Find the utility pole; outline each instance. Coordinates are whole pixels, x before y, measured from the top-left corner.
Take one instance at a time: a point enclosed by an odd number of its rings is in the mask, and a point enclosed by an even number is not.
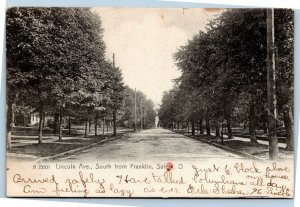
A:
[[[116,110],[114,107],[113,112],[113,136],[116,136]],[[113,68],[115,68],[115,55],[113,52]]]
[[[137,119],[136,114],[136,107],[137,103],[135,102],[137,102],[136,97],[136,87],[135,89],[135,98],[134,111],[134,131],[136,131],[136,117]]]
[[[144,127],[146,127],[146,115],[147,117],[146,111],[146,107],[144,107]]]
[[[141,98],[141,110],[140,108],[141,112],[141,131],[143,128],[143,101]]]
[[[267,27],[267,83],[268,105],[268,113],[269,145],[269,159],[272,160],[276,160],[278,155],[279,150],[278,147],[278,139],[276,135],[276,122],[277,118],[276,105],[276,80],[275,59],[275,55],[274,48],[275,44],[274,29],[274,9],[269,8],[271,9],[267,9],[267,21],[266,19]]]

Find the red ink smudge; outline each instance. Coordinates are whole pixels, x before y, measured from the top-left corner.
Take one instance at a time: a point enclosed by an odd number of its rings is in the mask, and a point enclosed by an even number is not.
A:
[[[167,171],[171,171],[173,168],[173,163],[172,162],[168,162],[166,166]]]

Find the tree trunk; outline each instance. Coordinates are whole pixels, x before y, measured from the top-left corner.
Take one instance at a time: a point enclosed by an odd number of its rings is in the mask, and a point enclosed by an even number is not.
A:
[[[109,127],[110,122],[108,121],[106,121],[106,130],[108,133]]]
[[[42,140],[43,132],[42,134],[43,124],[43,119],[44,121],[43,116],[43,109],[41,109],[39,115],[39,120],[40,118],[39,123],[39,128],[38,143],[41,144],[42,144]]]
[[[267,122],[264,122],[263,125],[263,129],[265,134],[268,133],[268,127]]]
[[[215,121],[215,125],[216,133],[215,135],[218,139],[220,136],[220,126],[218,121]]]
[[[195,134],[195,125],[193,120],[191,123],[192,132],[192,136],[196,135]]]
[[[181,122],[177,121],[177,132],[179,132],[179,127],[180,123]]]
[[[113,114],[113,136],[116,136],[117,132],[116,134],[116,125],[117,127],[116,118],[116,112],[114,109]]]
[[[203,120],[202,117],[199,121],[199,126],[200,134],[204,134],[203,129]]]
[[[70,136],[71,132],[71,117],[69,116],[68,122],[68,126],[69,130],[68,133]]]
[[[206,131],[207,131],[206,133],[209,137],[211,135],[210,128],[209,118],[205,118],[206,127]]]
[[[294,149],[294,132],[293,127],[294,123],[292,110],[291,107],[286,105],[284,109],[284,122],[287,139],[286,137],[286,150],[293,151]]]
[[[187,133],[189,133],[189,121],[187,124]]]
[[[9,101],[8,101],[7,118],[7,149],[11,149],[11,140],[12,132],[14,124],[15,108],[15,101],[14,99]]]
[[[227,118],[227,123],[226,121],[227,127],[227,128],[228,134],[227,132],[228,139],[232,139],[233,138],[232,135],[231,121],[231,117],[229,115]]]
[[[59,118],[59,141],[62,141],[62,123],[63,117],[62,113],[60,113]]]
[[[103,135],[105,132],[105,117],[103,117],[103,122],[102,125],[103,123],[102,129],[103,127]]]
[[[42,126],[44,129],[45,125],[45,114],[43,114],[43,126]]]
[[[252,144],[256,144],[257,142],[257,140],[255,130],[255,107],[254,102],[252,97],[249,104],[249,131],[250,139]]]
[[[88,123],[88,128],[89,130],[87,131],[91,132],[91,120],[89,120]]]
[[[95,136],[97,136],[97,129],[98,125],[97,127],[98,123],[98,114],[96,114],[95,117],[95,121],[94,125],[95,129]]]
[[[88,120],[86,120],[85,123],[85,138],[87,138],[88,128]]]
[[[26,128],[27,125],[27,122],[25,114],[23,117],[23,124]]]
[[[222,122],[221,127],[221,144],[224,145],[224,125]]]
[[[57,113],[55,113],[54,117],[54,121],[53,125],[54,135],[57,135],[58,133],[59,119],[59,114]]]

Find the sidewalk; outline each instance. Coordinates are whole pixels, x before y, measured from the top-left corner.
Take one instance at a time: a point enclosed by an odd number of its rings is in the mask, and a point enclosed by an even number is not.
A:
[[[9,150],[7,150],[7,158],[11,159],[34,160],[41,158],[53,156],[58,154],[67,152],[75,149],[80,148],[94,144],[98,142],[102,142],[108,139],[113,138],[112,131],[105,132],[103,135],[102,132],[99,132],[99,135],[95,136],[92,130],[85,139],[84,134],[72,135],[64,135],[63,133],[62,141],[59,141],[58,136],[50,135],[45,135],[43,138],[43,143],[38,145],[38,136],[30,136],[12,135],[12,148]],[[118,129],[117,132],[118,137],[125,134],[134,131],[131,129]]]
[[[232,139],[228,139],[227,135],[224,135],[224,140],[223,145],[221,139],[222,138],[216,138],[214,133],[211,133],[211,136],[203,135],[196,135],[192,136],[191,133],[184,132],[180,132],[181,134],[194,138],[198,140],[202,140],[209,143],[213,143],[216,146],[220,146],[220,147],[224,146],[232,149],[235,150],[252,155],[259,158],[267,160],[269,157],[269,142],[264,140],[258,140],[258,144],[253,144],[251,143],[249,138],[235,136],[234,135]],[[284,143],[280,143],[278,144],[279,148],[279,153],[278,160],[294,159],[294,152],[285,150],[286,144]],[[179,132],[173,131],[177,133]]]

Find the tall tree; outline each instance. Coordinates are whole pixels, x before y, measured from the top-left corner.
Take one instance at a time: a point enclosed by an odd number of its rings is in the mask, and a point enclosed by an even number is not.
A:
[[[57,97],[63,97],[70,93],[69,86],[80,78],[86,77],[90,69],[104,61],[104,51],[105,47],[102,38],[101,20],[96,15],[91,13],[89,9],[69,8],[12,8],[7,11],[7,60],[7,82],[9,105],[11,105],[7,108],[11,110],[18,93],[25,93],[29,100],[27,104],[39,112],[40,116],[39,133],[39,142],[42,143],[42,129],[45,112],[51,108],[55,103],[62,105],[63,100]],[[62,90],[57,90],[57,86],[61,86]],[[52,97],[54,91],[57,95]],[[12,112],[7,114],[11,116]]]

